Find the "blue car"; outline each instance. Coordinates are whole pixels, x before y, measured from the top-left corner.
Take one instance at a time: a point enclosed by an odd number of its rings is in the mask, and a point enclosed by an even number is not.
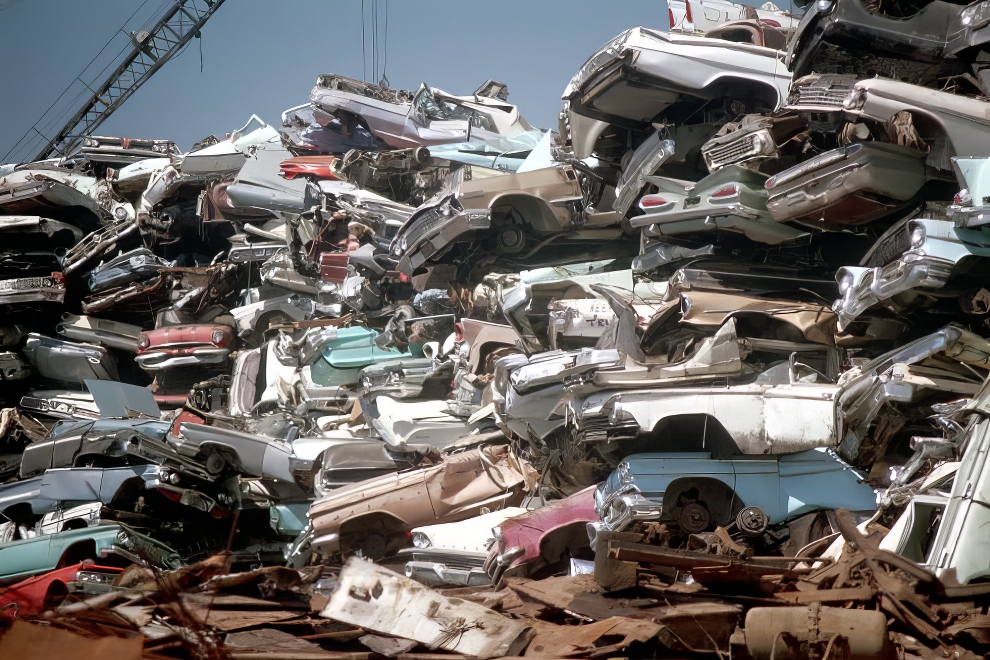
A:
[[[813,511],[842,508],[857,512],[876,511],[876,497],[872,488],[865,483],[865,475],[842,461],[828,449],[815,449],[783,456],[751,455],[714,460],[709,453],[698,452],[637,454],[627,457],[597,489],[595,496],[596,508],[604,528],[620,532],[637,521],[675,522],[684,532],[695,533],[736,522],[744,532],[761,533],[766,527],[786,522]]]

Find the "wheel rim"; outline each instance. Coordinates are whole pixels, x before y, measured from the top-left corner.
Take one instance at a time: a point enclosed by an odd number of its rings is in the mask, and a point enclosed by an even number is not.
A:
[[[708,528],[711,522],[711,517],[709,512],[705,506],[697,502],[691,502],[683,507],[679,517],[679,523],[681,528],[685,531],[691,533],[696,533],[701,532]]]

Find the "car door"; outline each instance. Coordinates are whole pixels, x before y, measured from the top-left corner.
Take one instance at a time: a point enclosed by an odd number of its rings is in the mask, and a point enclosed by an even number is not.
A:
[[[52,536],[39,536],[34,538],[19,540],[0,546],[0,581],[14,578],[51,569],[57,562],[57,558],[53,563],[49,557]]]
[[[41,496],[57,501],[102,501],[109,504],[110,499],[102,499],[105,495],[103,487],[104,468],[57,468],[46,471],[41,480]],[[125,470],[129,475],[134,477],[133,468],[120,468],[117,470]]]
[[[769,452],[776,454],[792,453],[819,447],[833,447],[837,446],[835,396],[839,389],[836,385],[793,384],[768,388],[764,395],[765,434]]]

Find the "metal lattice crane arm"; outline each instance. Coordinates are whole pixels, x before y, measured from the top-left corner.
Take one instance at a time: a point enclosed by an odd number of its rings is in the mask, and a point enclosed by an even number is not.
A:
[[[113,72],[34,159],[41,160],[70,152],[85,136],[89,135],[163,65],[179,52],[199,31],[225,0],[177,0],[164,14],[151,30],[131,34],[133,49]]]

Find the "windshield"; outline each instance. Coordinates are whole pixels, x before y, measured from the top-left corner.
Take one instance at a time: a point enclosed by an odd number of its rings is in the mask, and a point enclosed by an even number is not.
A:
[[[414,102],[414,108],[417,114],[426,122],[439,121],[462,121],[469,122],[474,127],[493,132],[497,132],[494,122],[489,115],[461,105],[447,99],[438,98],[424,82]]]

